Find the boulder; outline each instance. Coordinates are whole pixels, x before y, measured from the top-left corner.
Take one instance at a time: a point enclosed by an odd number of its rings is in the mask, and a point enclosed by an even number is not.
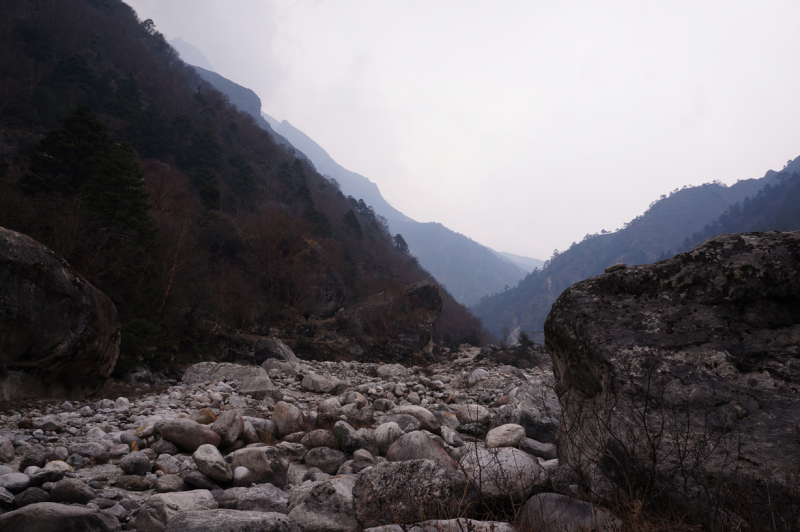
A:
[[[189,384],[201,383],[207,381],[224,381],[237,383],[237,391],[242,395],[250,395],[255,399],[263,399],[269,397],[278,398],[282,396],[278,388],[271,382],[265,369],[258,366],[242,365],[231,363],[202,362],[189,367],[182,378],[183,382]]]
[[[231,481],[233,476],[232,470],[230,466],[225,460],[217,448],[213,445],[205,444],[197,448],[192,457],[198,471],[199,471],[215,482],[226,483]]]
[[[791,487],[784,472],[796,469],[800,459],[797,428],[800,424],[800,397],[796,391],[800,376],[800,274],[800,231],[721,235],[671,259],[646,266],[635,266],[579,282],[565,291],[553,306],[545,324],[546,347],[553,360],[555,388],[564,410],[558,452],[563,465],[597,479],[595,493],[602,495],[604,482],[625,483],[627,489],[643,489],[648,485],[669,486],[670,502],[702,521],[712,513],[707,510],[719,502],[701,496],[723,486],[725,493],[737,493],[735,499],[781,508]]]
[[[149,459],[145,453],[141,451],[135,451],[126,455],[120,460],[118,465],[123,472],[130,475],[144,475],[150,472],[152,467]]]
[[[488,425],[492,418],[492,416],[488,409],[478,404],[464,404],[459,407],[456,413],[457,420],[460,424],[465,425],[471,423],[477,423],[483,425]]]
[[[264,446],[260,447],[251,447],[240,449],[231,454],[231,466],[234,470],[240,467],[246,468],[252,476],[252,482],[261,483],[268,482],[280,488],[284,487],[287,482],[287,474],[290,462],[288,457],[281,451],[274,447]]]
[[[469,477],[474,487],[483,501],[520,503],[526,500],[534,491],[542,491],[547,484],[548,474],[535,458],[515,448],[506,447],[487,449],[475,444],[467,444],[459,464]]]
[[[301,530],[290,518],[283,514],[272,512],[244,511],[221,509],[214,510],[186,511],[178,514],[169,523],[166,528],[166,532],[301,532]]]
[[[384,462],[376,465],[360,474],[352,491],[357,520],[365,528],[400,522],[410,522],[419,521],[426,516],[438,515],[442,512],[456,513],[470,505],[471,499],[467,489],[468,481],[465,474],[449,467],[442,467],[430,460],[413,460],[400,462]]]
[[[220,445],[227,447],[232,445],[239,437],[244,429],[244,421],[241,413],[235,410],[221,412],[210,428],[213,431],[220,435],[221,439]]]
[[[404,378],[407,374],[407,369],[403,366],[399,364],[383,364],[378,366],[376,370],[379,378],[386,380],[395,380],[400,378]]]
[[[543,382],[528,382],[519,387],[506,405],[501,407],[491,422],[490,427],[494,428],[506,424],[516,424],[523,427],[527,437],[546,443],[556,443],[561,416],[561,406],[552,386],[548,371],[548,378]]]
[[[0,293],[2,297],[0,308],[0,336],[3,340],[1,361],[4,369],[0,382],[0,400],[16,400],[38,397],[83,399],[99,389],[113,370],[119,353],[120,325],[117,311],[110,299],[80,276],[68,263],[45,246],[22,234],[0,227]]]
[[[447,453],[444,449],[424,433],[420,431],[416,431],[404,434],[397,439],[387,450],[386,455],[388,461],[393,462],[421,459],[428,459],[443,467],[457,468],[457,464]]]
[[[364,449],[374,456],[379,454],[374,432],[373,430],[364,428],[356,430],[350,425],[343,421],[338,421],[334,424],[333,431],[334,435],[341,449],[347,453],[353,453],[360,449]]]
[[[15,454],[13,443],[9,439],[4,437],[0,437],[0,463],[6,463],[10,462],[14,460]]]
[[[335,475],[339,468],[347,459],[345,453],[326,447],[318,447],[311,450],[305,455],[304,460],[305,464],[312,469],[314,467],[330,475]]]
[[[273,359],[281,362],[293,364],[299,364],[303,362],[294,354],[294,352],[279,339],[275,338],[262,338],[256,344],[254,352],[254,357],[257,365],[261,365],[267,360]]]
[[[399,437],[403,435],[403,431],[397,423],[393,422],[387,422],[378,426],[374,431],[377,446],[380,454],[385,455],[389,448]]]
[[[271,484],[259,484],[248,488],[242,487],[236,487],[225,490],[219,501],[219,508],[248,511],[288,513],[288,509],[289,497],[287,493]]]
[[[312,373],[309,373],[302,378],[301,385],[304,390],[310,391],[316,393],[332,393],[336,387],[336,381],[339,380],[327,375],[320,375]]]
[[[520,449],[529,454],[548,460],[557,459],[557,449],[555,445],[543,443],[537,441],[529,438],[524,438],[519,445]]]
[[[13,472],[0,476],[0,487],[5,489],[12,493],[18,493],[23,491],[30,486],[30,478],[23,473]]]
[[[275,407],[272,416],[272,420],[275,424],[278,437],[283,437],[287,435],[303,431],[305,428],[305,421],[302,411],[297,407],[289,403],[281,401]]]
[[[77,479],[68,478],[57,482],[50,488],[50,494],[53,502],[71,504],[75,503],[82,504],[86,504],[97,497],[94,491],[83,482]]]
[[[216,509],[217,504],[210,491],[202,489],[190,491],[158,494],[151,497],[141,506],[134,521],[134,525],[137,532],[163,532],[167,526],[180,512],[193,510]]]
[[[300,443],[308,449],[312,449],[318,447],[334,447],[336,444],[336,440],[332,431],[323,429],[318,429],[309,432],[303,436]]]
[[[111,515],[84,507],[47,502],[43,502],[28,505],[17,510],[0,515],[0,530],[34,532],[55,532],[70,531],[93,532],[119,532],[121,528],[119,521]]]
[[[353,501],[353,490],[356,481],[354,477],[346,475],[333,477],[323,481],[315,482],[312,488],[293,501],[289,516],[304,532],[358,532],[361,528],[355,517],[355,511]]]
[[[157,478],[153,485],[153,489],[158,493],[180,492],[186,490],[188,486],[186,482],[179,476],[174,474],[166,474]]]
[[[520,512],[520,519],[521,530],[533,530],[545,532],[581,532],[589,530],[597,532],[616,532],[622,529],[622,523],[608,511],[590,503],[559,494],[553,493],[541,493],[534,496],[525,503]]]
[[[218,447],[221,441],[221,437],[207,426],[199,424],[192,420],[184,418],[178,418],[166,422],[161,428],[161,434],[163,438],[193,453],[201,445],[208,444]]]
[[[520,443],[525,437],[525,430],[522,426],[515,424],[505,424],[490,430],[486,436],[486,447],[490,448],[503,447],[518,447]]]
[[[410,405],[403,405],[393,409],[389,413],[390,415],[404,414],[411,415],[419,421],[421,429],[433,432],[438,432],[440,426],[437,421],[435,416],[428,410],[422,406]]]
[[[471,519],[459,518],[460,519],[438,520],[429,520],[407,528],[408,532],[462,532],[466,531],[473,532],[516,532],[514,527],[507,523],[495,521],[479,521]]]

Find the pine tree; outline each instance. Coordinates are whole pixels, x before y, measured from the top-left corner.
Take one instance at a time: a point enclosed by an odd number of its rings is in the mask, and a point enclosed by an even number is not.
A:
[[[407,244],[402,235],[398,233],[393,239],[395,247],[399,251],[404,254],[409,254],[409,248]]]

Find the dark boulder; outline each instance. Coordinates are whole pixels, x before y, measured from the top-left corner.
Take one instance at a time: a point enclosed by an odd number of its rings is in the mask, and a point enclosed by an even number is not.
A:
[[[84,398],[98,390],[113,370],[119,352],[120,324],[116,308],[108,297],[90,284],[65,261],[45,246],[24,235],[4,228],[0,228],[0,356],[0,364],[5,370],[0,378],[0,400],[42,397]]]
[[[790,508],[791,480],[800,463],[797,429],[800,423],[800,232],[724,234],[676,257],[654,264],[627,268],[579,282],[562,293],[545,322],[546,348],[552,356],[556,388],[563,410],[558,446],[560,462],[570,467],[595,494],[610,497],[621,486],[624,492],[664,501],[701,520],[729,502],[751,501],[751,510]]]

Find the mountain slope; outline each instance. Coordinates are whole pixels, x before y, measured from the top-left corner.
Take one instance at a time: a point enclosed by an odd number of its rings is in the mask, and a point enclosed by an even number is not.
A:
[[[582,242],[574,244],[566,251],[552,257],[542,270],[532,272],[515,288],[485,298],[471,309],[491,332],[499,334],[504,327],[512,330],[540,331],[553,303],[564,289],[579,281],[603,273],[604,267],[621,262],[631,265],[647,263],[670,257],[683,249],[685,240],[721,215],[728,207],[755,194],[766,185],[775,182],[779,173],[769,170],[763,178],[743,180],[729,187],[719,183],[710,183],[695,187],[686,187],[658,200],[642,215],[634,219],[617,232],[592,235],[587,235]]]
[[[511,262],[519,267],[529,273],[538,268],[541,268],[544,264],[543,260],[513,254],[506,252],[494,252],[502,259]]]
[[[514,286],[528,272],[507,258],[459,233],[453,231],[438,223],[420,223],[408,217],[390,205],[382,196],[376,184],[365,177],[344,168],[333,160],[327,152],[309,137],[285,120],[274,127],[276,131],[287,138],[293,145],[306,154],[320,172],[334,178],[340,183],[343,193],[365,201],[374,208],[376,213],[387,218],[392,233],[401,234],[409,246],[411,253],[419,260],[420,264],[447,288],[460,303],[467,305],[474,304],[483,296],[503,289],[507,286]],[[266,115],[273,125],[278,122]]]
[[[198,48],[191,44],[184,41],[179,37],[178,37],[169,41],[169,44],[178,51],[182,60],[186,63],[194,66],[198,66],[208,71],[214,71],[214,69],[210,62],[202,52]]]
[[[220,341],[239,341],[240,334],[268,334],[272,328],[292,335],[314,336],[316,322],[380,294],[400,293],[406,284],[435,280],[414,261],[394,247],[391,236],[371,212],[356,207],[292,149],[277,144],[274,137],[183,62],[151,23],[143,24],[131,8],[119,0],[46,2],[7,0],[0,4],[4,31],[0,33],[0,155],[0,225],[33,237],[69,262],[71,267],[112,299],[122,321],[120,373],[139,364],[161,369],[214,351]],[[480,337],[480,322],[442,289],[442,313],[433,332],[434,339]],[[402,311],[395,309],[383,324],[403,319]],[[240,105],[252,108],[256,101],[244,94]]]

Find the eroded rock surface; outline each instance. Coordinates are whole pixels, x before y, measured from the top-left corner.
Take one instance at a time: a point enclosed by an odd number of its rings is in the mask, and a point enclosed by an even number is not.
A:
[[[612,492],[611,483],[638,486],[654,468],[669,496],[699,514],[713,501],[703,497],[698,485],[710,482],[734,493],[733,499],[747,496],[757,500],[771,490],[772,504],[785,493],[785,473],[797,470],[800,459],[797,428],[800,424],[800,232],[723,234],[688,252],[659,263],[620,270],[577,283],[560,295],[545,323],[546,346],[553,359],[555,386],[564,412],[558,454],[562,461],[583,475],[592,490],[602,495]],[[682,461],[695,461],[691,471],[676,466]],[[650,438],[659,426],[665,428],[661,438]]]
[[[15,400],[39,397],[83,398],[99,389],[113,370],[119,352],[120,324],[116,308],[108,297],[85,280],[64,260],[47,247],[22,234],[0,227],[0,364],[5,368],[0,381],[0,400]]]

